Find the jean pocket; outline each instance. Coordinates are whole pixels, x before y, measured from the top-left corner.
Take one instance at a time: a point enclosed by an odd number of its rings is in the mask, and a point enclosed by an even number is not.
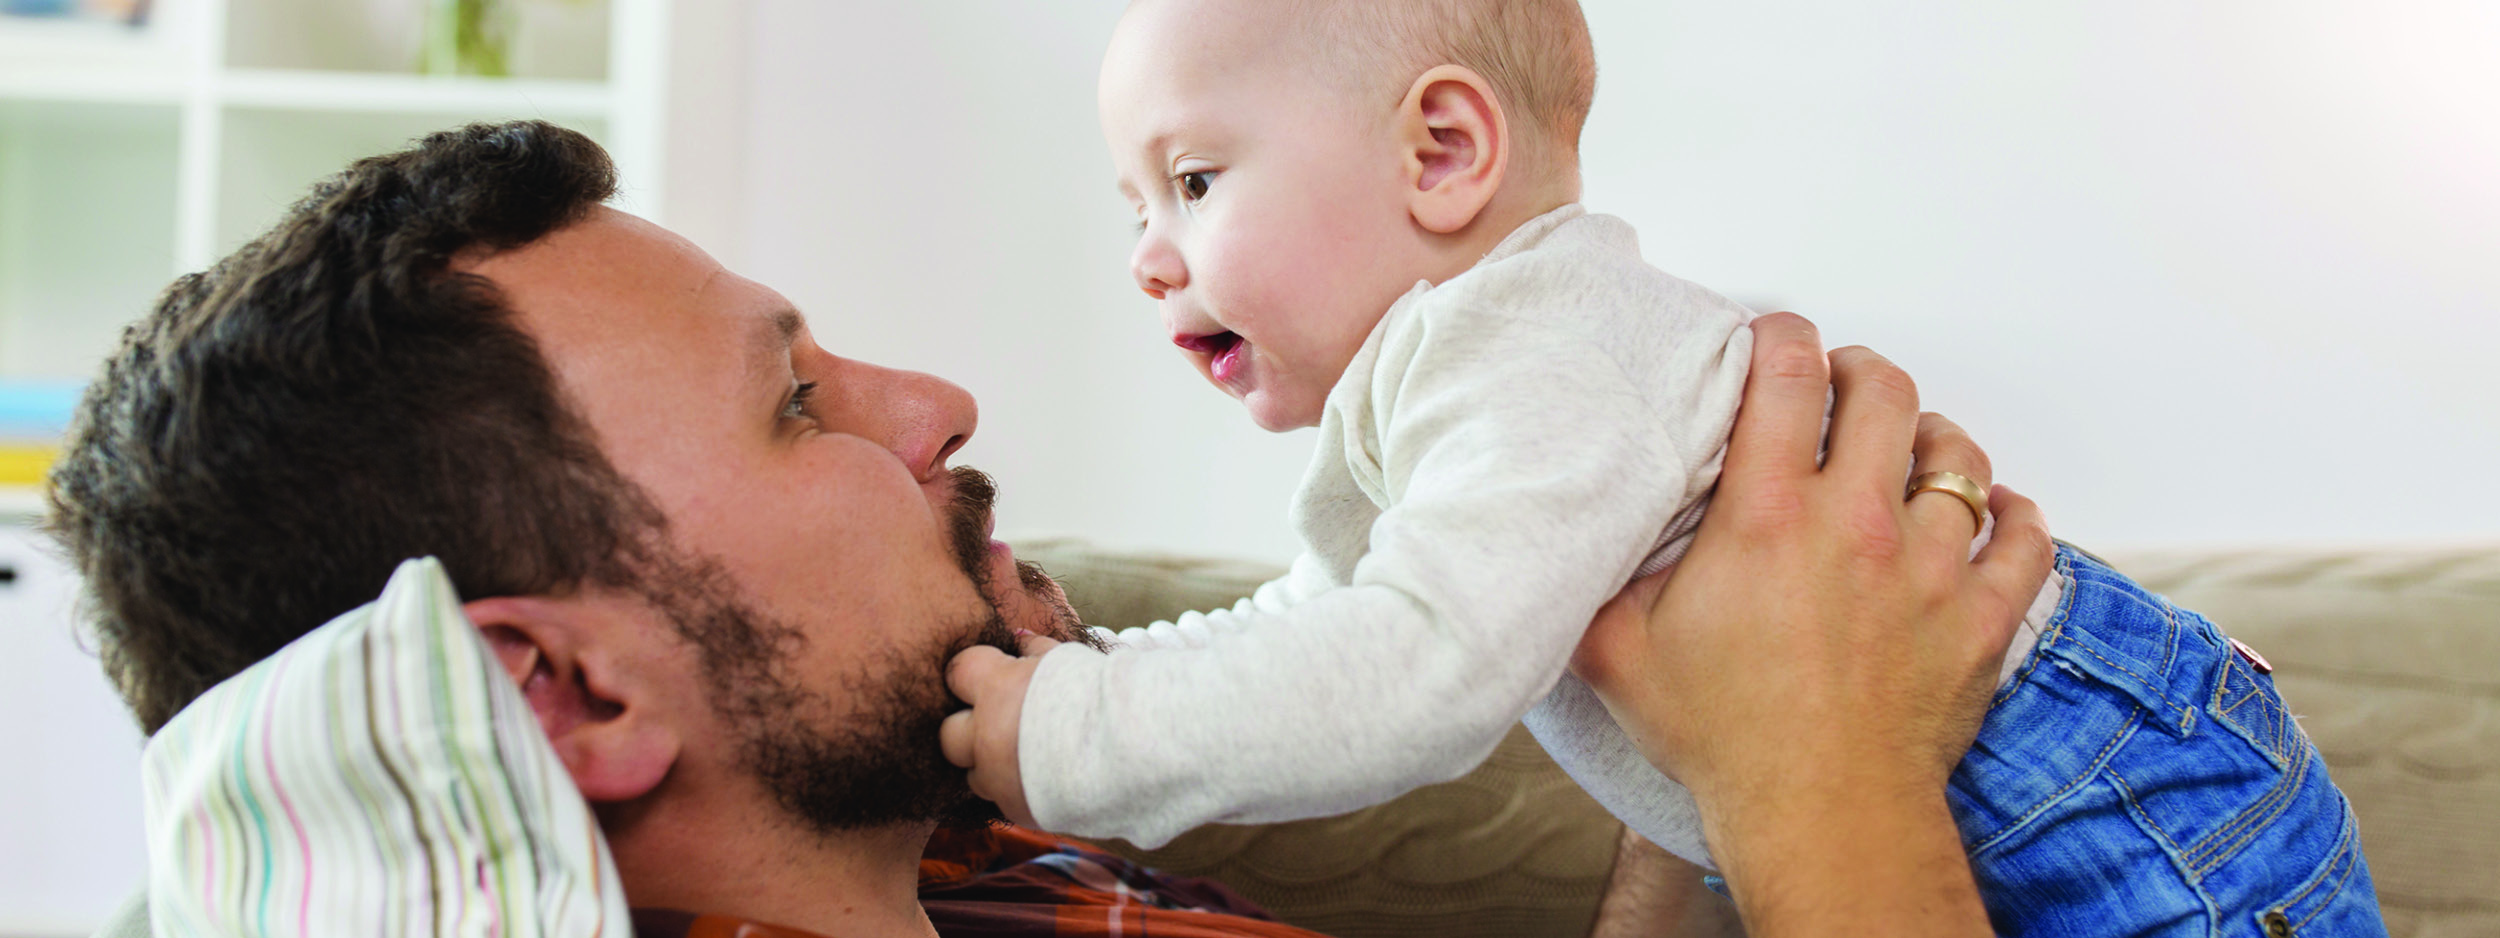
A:
[[[2307,753],[2306,740],[2269,680],[2260,675],[2236,654],[2223,654],[2208,709],[2213,718],[2250,744],[2279,770],[2287,768]]]
[[[2347,938],[2362,936],[2377,938],[2386,934],[2355,824],[2347,808],[2338,836],[2322,862],[2307,880],[2244,913],[2242,921],[2254,924],[2254,934],[2271,938],[2292,938],[2296,936]]]

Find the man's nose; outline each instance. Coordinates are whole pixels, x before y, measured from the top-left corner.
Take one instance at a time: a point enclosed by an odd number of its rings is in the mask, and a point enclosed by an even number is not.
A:
[[[967,390],[927,373],[897,370],[854,362],[850,363],[868,372],[850,386],[866,392],[858,403],[863,421],[862,433],[889,449],[912,471],[916,480],[926,485],[944,477],[948,458],[966,443],[977,425],[977,403]]]
[[[1171,243],[1150,227],[1138,240],[1131,259],[1132,274],[1140,288],[1148,295],[1158,300],[1166,299],[1168,293],[1186,286],[1187,272],[1179,253]]]

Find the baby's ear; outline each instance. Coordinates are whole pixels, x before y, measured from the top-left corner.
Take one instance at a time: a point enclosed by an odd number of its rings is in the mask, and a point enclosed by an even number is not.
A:
[[[645,657],[622,653],[613,646],[627,631],[604,615],[599,603],[574,598],[504,597],[466,603],[463,609],[529,703],[557,755],[587,800],[596,803],[634,800],[656,788],[678,759],[681,739],[661,714],[663,703]]]
[[[1400,134],[1410,188],[1410,214],[1421,227],[1438,234],[1453,234],[1469,226],[1489,204],[1502,183],[1512,147],[1504,113],[1488,83],[1477,72],[1459,65],[1440,65],[1417,77],[1400,108]]]

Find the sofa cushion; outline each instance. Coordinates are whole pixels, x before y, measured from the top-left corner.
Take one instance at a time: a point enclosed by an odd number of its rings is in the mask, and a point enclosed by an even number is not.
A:
[[[316,629],[195,700],[151,739],[142,757],[151,866],[147,894],[157,934],[284,936],[579,936],[626,933],[630,922],[616,872],[593,816],[550,746],[529,706],[466,617],[440,565],[428,558],[401,565],[378,600]]]

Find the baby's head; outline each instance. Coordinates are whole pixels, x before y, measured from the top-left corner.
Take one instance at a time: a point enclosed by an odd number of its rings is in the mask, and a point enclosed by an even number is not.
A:
[[[1419,280],[1438,283],[1467,269],[1520,223],[1578,198],[1577,138],[1594,89],[1594,57],[1577,0],[1136,0],[1113,37],[1101,75],[1099,112],[1124,193],[1142,221],[1131,268],[1142,289],[1161,301],[1163,324],[1212,382],[1242,400],[1255,422],[1271,431],[1315,424],[1330,389],[1386,309]]]

